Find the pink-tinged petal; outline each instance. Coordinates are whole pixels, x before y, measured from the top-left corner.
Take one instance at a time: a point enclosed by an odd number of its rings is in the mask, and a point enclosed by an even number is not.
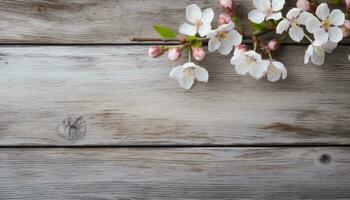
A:
[[[275,62],[274,60],[273,65],[282,72],[282,79],[286,79],[287,77],[287,70],[284,64],[280,62],[276,61]]]
[[[201,37],[205,37],[211,30],[211,25],[209,24],[204,24],[199,28],[198,32]]]
[[[270,0],[253,0],[253,3],[256,8],[261,11],[265,11],[271,8],[271,4]]]
[[[182,24],[179,28],[179,32],[182,34],[191,36],[195,36],[197,32],[196,27],[187,23]]]
[[[183,68],[182,66],[178,66],[178,67],[173,68],[170,73],[169,76],[171,79],[179,79],[180,76],[183,72]]]
[[[282,10],[285,4],[285,0],[272,0],[272,5],[273,11],[278,11]]]
[[[313,45],[309,45],[306,51],[305,50],[304,64],[308,64],[313,53]]]
[[[345,20],[345,15],[341,10],[337,9],[336,9],[332,11],[329,17],[330,22],[334,25],[336,26],[340,26],[344,24]]]
[[[219,49],[221,45],[221,44],[220,40],[216,37],[212,37],[209,41],[208,44],[208,48],[209,52],[213,52]]]
[[[321,24],[321,22],[315,17],[313,16],[307,20],[306,23],[306,27],[308,31],[308,32],[313,33],[315,33],[319,28],[320,30]]]
[[[192,4],[188,6],[187,5],[186,12],[186,17],[188,21],[194,24],[199,20],[201,20],[201,11],[200,6],[199,8],[196,4]]]
[[[202,14],[201,18],[201,22],[204,24],[211,24],[212,20],[213,22],[214,17],[214,13],[213,9],[209,8],[207,9],[205,9]]]
[[[297,20],[299,24],[305,25],[308,19],[312,19],[310,18],[314,17],[311,13],[307,12],[303,11],[305,12],[302,12],[299,16]]]
[[[287,13],[286,17],[291,20],[296,19],[299,15],[301,11],[301,9],[299,8],[293,8]]]
[[[282,13],[280,12],[276,13],[274,13],[266,18],[268,20],[272,19],[273,20],[277,21],[281,19],[282,17]]]
[[[316,15],[322,20],[323,20],[327,19],[330,13],[330,10],[327,3],[323,3],[319,5],[316,10]]]
[[[300,42],[304,37],[304,32],[303,28],[296,26],[295,27],[291,27],[289,30],[289,35],[291,38],[293,40],[297,42]]]
[[[278,25],[277,24],[276,32],[277,34],[281,34],[288,30],[289,26],[290,28],[291,23],[286,19],[285,19],[281,21],[280,21]]]
[[[343,34],[341,28],[337,27],[330,27],[328,31],[329,35],[329,40],[332,42],[336,43],[340,42],[343,38]]]
[[[321,45],[327,42],[329,37],[329,34],[323,29],[321,28],[317,30],[316,31],[314,34],[315,40],[315,44],[317,45]]]
[[[191,89],[194,83],[195,79],[195,77],[193,76],[188,76],[184,73],[183,72],[179,79],[179,82],[182,88],[183,87],[185,89]]]
[[[206,82],[208,82],[209,76],[208,72],[205,68],[199,67],[198,67],[194,69],[194,74],[197,81]]]
[[[334,52],[333,51],[338,45],[337,43],[331,42],[330,41],[322,45],[322,47],[326,52],[330,54],[330,53]]]
[[[248,18],[249,20],[257,24],[261,24],[265,19],[265,17],[266,17],[264,13],[258,10],[254,10],[250,12],[249,11]]]

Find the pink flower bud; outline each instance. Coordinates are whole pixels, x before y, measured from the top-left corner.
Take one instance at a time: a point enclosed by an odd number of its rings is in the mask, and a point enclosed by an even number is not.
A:
[[[237,55],[243,53],[247,51],[247,49],[246,45],[242,44],[235,46],[234,53],[234,55]]]
[[[181,54],[182,50],[180,48],[176,47],[174,48],[173,48],[169,51],[168,55],[168,59],[172,61],[177,61],[181,56]]]
[[[304,11],[310,11],[311,9],[311,4],[309,0],[298,0],[297,3],[297,7],[303,10]]]
[[[192,54],[195,60],[200,61],[202,61],[205,57],[206,54],[203,48],[199,47],[194,47],[196,48],[192,48]]]
[[[228,13],[232,14],[233,12],[233,0],[220,0],[220,5],[223,10]]]
[[[347,9],[350,9],[350,0],[345,0],[345,2]]]
[[[345,20],[345,21],[342,27],[342,32],[344,37],[349,37],[350,35],[350,20]]]
[[[228,15],[224,13],[220,14],[219,17],[218,22],[219,26],[225,24],[229,24],[231,21],[231,17]]]
[[[148,55],[153,58],[155,58],[161,56],[164,52],[165,51],[161,48],[163,47],[157,46],[153,46],[149,48]]]
[[[272,51],[275,51],[279,48],[281,43],[276,39],[271,40],[268,44],[268,48]]]

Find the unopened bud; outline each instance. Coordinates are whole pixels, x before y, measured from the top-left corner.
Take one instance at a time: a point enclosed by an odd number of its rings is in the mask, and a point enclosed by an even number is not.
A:
[[[161,56],[164,52],[165,51],[161,48],[163,47],[157,46],[153,46],[149,48],[148,55],[153,58],[155,58]]]
[[[192,54],[195,60],[200,61],[202,61],[205,57],[206,54],[203,48],[201,47],[194,47],[196,48],[192,48]]]
[[[172,61],[177,61],[181,56],[181,49],[177,47],[174,48],[173,48],[169,51],[168,55],[168,59]]]
[[[271,40],[268,44],[268,49],[272,51],[276,51],[280,46],[280,44],[281,44],[279,40],[275,39]]]

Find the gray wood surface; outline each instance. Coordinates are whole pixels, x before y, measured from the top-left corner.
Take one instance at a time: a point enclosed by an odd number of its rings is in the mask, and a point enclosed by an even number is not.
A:
[[[302,59],[306,46],[287,46],[282,48],[279,59],[285,63],[289,71],[289,76],[287,80],[275,83],[271,83],[265,80],[257,81],[250,77],[237,75],[229,62],[229,58],[212,53],[201,65],[207,68],[211,76],[208,84],[196,84],[192,91],[184,91],[177,82],[167,78],[171,68],[185,62],[172,63],[163,58],[154,61],[146,55],[148,46],[55,46],[8,46],[0,49],[2,59],[0,67],[1,76],[0,81],[0,144],[8,146],[15,145],[186,145],[295,144],[350,144],[350,68],[346,61],[350,46],[340,46],[333,55],[329,55],[327,63],[323,66],[304,65]],[[72,123],[81,116],[78,128]],[[72,131],[67,133],[68,124]]]
[[[0,193],[1,199],[55,200],[60,199],[80,200],[95,199],[205,199],[340,199],[350,198],[350,148],[344,148],[203,148],[131,149],[101,148],[64,149],[0,149],[0,178],[1,182]]]
[[[129,37],[157,37],[152,28],[152,24],[159,24],[168,25],[175,30],[185,21],[185,7],[191,3],[195,3],[204,8],[214,8],[217,17],[220,12],[218,0],[195,0],[185,1],[181,0],[177,1],[173,0],[68,0],[49,1],[47,0],[0,0],[0,43],[91,43],[129,43]],[[250,26],[247,17],[249,11],[253,9],[252,2],[247,0],[235,0],[238,5],[237,12],[245,29],[249,30]],[[290,8],[295,7],[296,0],[287,0],[286,12]],[[349,39],[344,42],[349,44]]]

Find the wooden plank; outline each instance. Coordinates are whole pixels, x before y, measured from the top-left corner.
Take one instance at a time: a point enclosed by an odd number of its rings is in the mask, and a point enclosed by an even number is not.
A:
[[[350,144],[350,69],[346,60],[350,46],[340,46],[333,55],[328,56],[328,62],[323,66],[304,65],[302,59],[306,46],[287,46],[282,48],[282,52],[278,59],[283,61],[289,69],[289,78],[283,82],[271,83],[265,80],[257,81],[252,78],[237,75],[229,62],[229,58],[215,54],[210,55],[202,64],[210,73],[210,80],[208,84],[201,83],[196,85],[192,91],[186,91],[179,87],[178,83],[168,78],[170,69],[183,62],[171,63],[164,58],[153,60],[146,55],[147,46],[118,46],[98,46],[94,47],[84,46],[19,46],[1,47],[0,86],[0,145],[8,146],[15,145],[209,145],[316,144]],[[78,123],[73,123],[79,117]]]
[[[64,0],[49,1],[45,0],[2,0],[0,3],[0,43],[97,43],[128,43],[131,36],[136,37],[152,37],[157,36],[152,29],[152,24],[165,24],[171,26],[175,31],[185,20],[185,7],[191,3],[195,3],[199,5],[203,8],[214,8],[218,16],[220,12],[217,0],[179,1],[167,0],[72,0],[68,1]],[[242,23],[246,30],[249,29],[249,23],[247,17],[249,11],[253,8],[251,0],[236,0],[238,5],[237,14],[242,18]],[[288,1],[286,11],[290,8],[295,6],[296,0]]]
[[[0,149],[0,194],[2,199],[34,199],[39,200],[54,199],[67,199],[71,200],[86,199],[239,199],[348,199],[350,195],[350,148],[214,148],[207,149],[203,148],[193,149],[186,148],[154,149],[111,149],[105,148],[95,149],[44,149]]]

